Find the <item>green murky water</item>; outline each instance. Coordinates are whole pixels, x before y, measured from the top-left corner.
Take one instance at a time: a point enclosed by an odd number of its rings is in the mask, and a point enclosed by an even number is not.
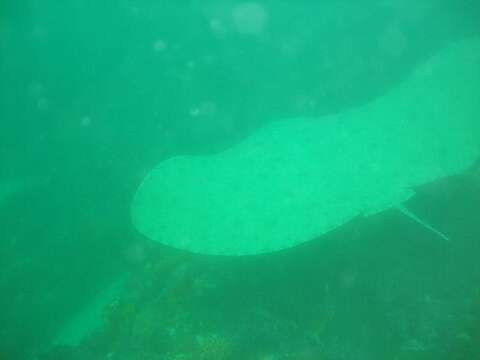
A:
[[[287,250],[258,256],[228,257],[197,255],[169,248],[143,237],[131,224],[130,209],[132,198],[145,175],[158,163],[173,156],[220,154],[271,121],[297,117],[322,118],[367,105],[397,86],[417,68],[448,45],[480,34],[480,6],[474,1],[272,1],[109,1],[67,0],[63,1],[5,0],[0,7],[0,358],[9,360],[186,359],[307,359],[473,359],[480,354],[480,298],[479,237],[480,172],[478,164],[456,176],[442,178],[417,188],[407,208],[449,237],[448,243],[393,208],[367,218],[358,217],[323,236]],[[478,134],[478,126],[471,127],[472,134]]]

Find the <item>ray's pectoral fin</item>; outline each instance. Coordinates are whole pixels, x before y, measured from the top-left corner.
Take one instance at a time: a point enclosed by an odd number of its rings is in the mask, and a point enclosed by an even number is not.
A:
[[[478,127],[480,76],[480,38],[476,37],[453,44],[419,66],[403,81],[383,95],[362,106],[318,119],[297,118],[272,121],[224,151],[210,155],[176,156],[160,162],[144,179],[133,198],[131,207],[132,221],[137,230],[148,238],[168,246],[200,254],[237,256],[254,255],[287,249],[323,235],[361,214],[371,215],[394,207],[444,240],[449,238],[402,205],[413,195],[412,189],[444,177],[462,173],[471,167],[480,156],[480,146],[471,129]]]

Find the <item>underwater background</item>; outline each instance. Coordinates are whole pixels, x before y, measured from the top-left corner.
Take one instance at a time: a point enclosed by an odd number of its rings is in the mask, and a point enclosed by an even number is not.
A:
[[[452,42],[480,34],[480,5],[476,0],[265,1],[172,1],[4,0],[0,8],[0,359],[31,359],[149,359],[248,359],[474,359],[480,357],[480,170],[478,165],[461,175],[442,179],[416,189],[417,195],[409,201],[409,207],[452,238],[447,244],[394,209],[353,221],[303,245],[276,253],[247,257],[201,256],[169,248],[141,236],[130,223],[130,201],[143,178],[158,162],[178,154],[212,154],[231,147],[269,121],[298,116],[319,116],[336,113],[368,103],[401,82],[414,68]]]

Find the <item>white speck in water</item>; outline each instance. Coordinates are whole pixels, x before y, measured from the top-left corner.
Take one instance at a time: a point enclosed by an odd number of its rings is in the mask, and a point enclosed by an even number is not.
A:
[[[155,52],[162,52],[166,50],[167,48],[167,43],[163,40],[159,39],[154,43],[153,48]]]
[[[33,82],[28,85],[28,89],[29,93],[33,96],[38,97],[43,95],[45,91],[45,87],[43,83],[39,82]]]
[[[422,352],[427,350],[426,346],[420,341],[417,339],[410,339],[400,348],[405,351]]]
[[[192,117],[198,117],[200,114],[200,109],[197,107],[190,109],[189,114]]]
[[[83,116],[80,120],[80,125],[83,127],[90,127],[92,123],[92,119],[88,116]]]
[[[38,40],[42,41],[46,39],[48,35],[47,31],[45,27],[41,25],[36,25],[32,30],[32,37],[36,40]]]
[[[398,57],[402,55],[406,50],[408,46],[408,39],[404,33],[397,25],[393,24],[388,27],[383,33],[378,40],[380,48],[388,55],[394,57]]]
[[[261,35],[265,30],[267,23],[268,19],[268,15],[266,10],[264,6],[257,2],[246,2],[236,5],[232,10],[233,24],[236,31],[242,34],[257,35]]]
[[[45,111],[49,109],[50,105],[49,100],[46,98],[43,97],[38,99],[36,105],[38,110]]]
[[[214,18],[210,20],[209,24],[210,28],[215,34],[219,35],[223,35],[227,33],[227,29],[224,23],[220,19]]]
[[[216,112],[217,108],[217,107],[216,103],[209,101],[204,101],[197,106],[191,109],[190,108],[189,115],[192,117],[207,116],[212,115]]]

